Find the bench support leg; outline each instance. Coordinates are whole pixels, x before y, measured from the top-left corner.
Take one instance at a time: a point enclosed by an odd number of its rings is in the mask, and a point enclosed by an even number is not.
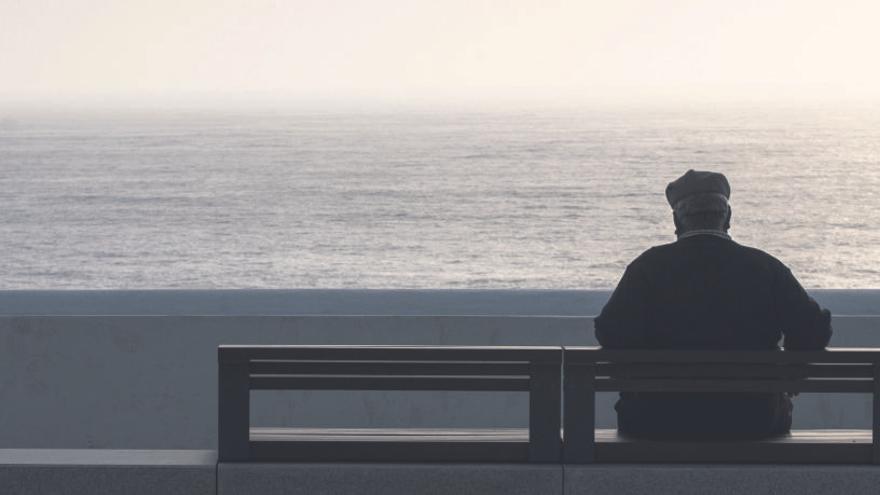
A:
[[[218,457],[220,461],[240,461],[247,460],[249,456],[249,434],[250,426],[249,411],[250,407],[249,380],[249,362],[221,362],[219,368],[218,407]]]
[[[873,464],[880,464],[880,363],[874,363],[873,392],[873,422],[872,433],[873,455]]]
[[[548,363],[539,362],[531,364],[531,375],[529,413],[529,462],[560,462],[562,445],[560,434],[561,428],[561,371],[559,363]]]
[[[572,464],[585,464],[594,462],[595,436],[595,392],[594,387],[595,369],[592,365],[582,364],[566,364],[564,378],[564,462]]]

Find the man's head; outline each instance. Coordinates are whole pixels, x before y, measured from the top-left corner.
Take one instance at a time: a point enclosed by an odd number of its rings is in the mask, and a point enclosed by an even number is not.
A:
[[[667,199],[673,210],[673,216],[676,228],[676,234],[682,234],[689,231],[705,229],[712,230],[728,230],[730,226],[731,209],[728,203],[730,195],[730,186],[724,174],[713,172],[689,170],[681,177],[667,185],[666,192]]]

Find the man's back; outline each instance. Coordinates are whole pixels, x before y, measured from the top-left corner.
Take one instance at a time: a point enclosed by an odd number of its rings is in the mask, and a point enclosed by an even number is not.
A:
[[[783,334],[786,349],[822,349],[831,337],[830,314],[820,309],[781,262],[759,250],[742,246],[723,236],[705,233],[681,237],[677,242],[649,249],[630,264],[615,292],[595,322],[596,337],[605,348],[674,349],[738,349],[747,350],[776,349]],[[617,406],[620,431],[645,436],[764,436],[786,432],[790,426],[791,402],[781,394],[687,394],[625,393]]]

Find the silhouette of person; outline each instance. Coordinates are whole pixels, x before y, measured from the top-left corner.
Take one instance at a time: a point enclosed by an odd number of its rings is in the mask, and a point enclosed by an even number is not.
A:
[[[617,287],[595,322],[595,337],[604,348],[731,350],[775,350],[783,336],[785,349],[823,349],[832,335],[830,312],[822,309],[806,292],[784,264],[763,251],[738,244],[728,234],[731,209],[729,205],[730,187],[726,177],[719,173],[690,170],[666,187],[666,197],[672,208],[677,240],[672,243],[650,248],[629,264]],[[791,427],[792,404],[788,395],[780,393],[630,393],[621,393],[616,406],[619,433],[648,438],[757,438],[785,434]]]

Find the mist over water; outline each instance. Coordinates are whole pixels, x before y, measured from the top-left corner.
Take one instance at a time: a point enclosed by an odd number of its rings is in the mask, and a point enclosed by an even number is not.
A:
[[[628,262],[649,246],[674,240],[671,213],[663,195],[665,184],[690,168],[723,171],[732,183],[732,236],[739,242],[764,249],[787,263],[807,288],[878,287],[880,271],[880,112],[854,109],[723,109],[642,110],[335,112],[160,112],[0,113],[0,288],[485,288],[613,288]]]

